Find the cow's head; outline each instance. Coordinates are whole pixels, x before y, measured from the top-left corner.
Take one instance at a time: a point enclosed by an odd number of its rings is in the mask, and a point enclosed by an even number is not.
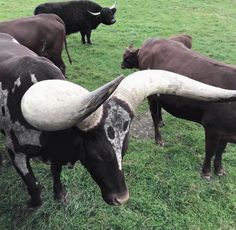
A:
[[[89,13],[95,17],[97,17],[101,23],[105,24],[106,25],[110,25],[115,23],[116,21],[114,17],[114,15],[116,12],[116,1],[110,8],[106,7],[102,8],[100,12],[92,12],[88,10]]]
[[[89,116],[88,113],[84,112],[83,118],[74,115],[89,108],[88,102],[92,102],[93,108],[101,96],[99,91],[91,94],[86,93],[82,101],[87,98],[91,98],[79,105],[77,105],[74,95],[77,91],[70,87],[60,90],[57,84],[50,85],[46,87],[41,87],[40,83],[36,83],[36,91],[32,85],[32,90],[25,94],[22,100],[22,112],[27,121],[33,126],[43,130],[60,130],[59,125],[64,129],[73,126],[74,134],[73,145],[78,147],[79,151],[78,155],[81,162],[86,168],[100,187],[104,200],[110,204],[117,205],[125,203],[129,197],[129,193],[124,178],[122,168],[122,158],[128,146],[128,141],[130,126],[135,110],[145,97],[157,93],[178,95],[201,100],[209,100],[214,101],[236,99],[236,92],[213,87],[170,72],[158,70],[147,70],[137,72],[129,76],[122,81],[113,94],[106,102]],[[33,99],[38,93],[43,94],[40,98]],[[66,100],[66,96],[74,98],[71,102]],[[45,116],[49,118],[50,122],[44,120]],[[54,108],[50,113],[48,106]],[[65,115],[69,109],[70,117]],[[53,94],[47,92],[52,90]],[[47,103],[52,100],[52,104]],[[65,100],[65,104],[60,102]],[[109,89],[109,95],[112,89]],[[69,93],[63,93],[64,90]],[[71,104],[71,106],[66,105]]]
[[[84,139],[85,143],[85,157],[82,161],[94,179],[100,186],[104,200],[109,203],[120,203],[126,201],[128,193],[124,180],[122,169],[122,159],[128,147],[130,126],[136,109],[144,98],[155,93],[163,93],[184,96],[191,98],[196,98],[200,100],[220,100],[216,97],[221,95],[216,88],[209,86],[179,75],[169,72],[157,70],[146,70],[137,72],[125,78],[117,88],[112,96],[104,103],[102,107],[78,125],[78,130],[82,130],[87,134],[87,138]],[[236,100],[236,91],[232,95]],[[226,97],[228,91],[223,90]],[[119,178],[117,181],[113,181],[113,178]],[[121,200],[118,200],[119,196]]]
[[[128,69],[137,68],[139,67],[138,59],[138,55],[139,49],[134,48],[133,44],[132,43],[129,47],[127,47],[123,55],[123,60],[121,66],[123,69],[128,68]]]
[[[106,103],[105,103],[99,112],[101,116],[98,123],[90,123],[90,127],[85,128],[83,124],[78,124],[77,129],[78,134],[77,137],[77,143],[80,147],[83,140],[83,153],[79,155],[81,163],[85,166],[93,178],[99,186],[104,200],[109,204],[117,205],[125,203],[129,197],[129,193],[125,181],[121,163],[123,155],[127,149],[129,125],[131,120],[130,116],[131,112],[129,109],[123,113],[115,106],[113,99]]]

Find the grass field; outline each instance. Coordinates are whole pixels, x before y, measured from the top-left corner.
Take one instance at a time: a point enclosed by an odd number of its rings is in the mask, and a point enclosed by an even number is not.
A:
[[[220,178],[214,176],[211,182],[204,181],[199,174],[204,154],[204,134],[202,129],[199,125],[175,118],[165,113],[164,117],[166,125],[162,131],[167,145],[163,148],[156,146],[153,139],[143,140],[131,139],[128,150],[123,162],[126,178],[130,191],[130,200],[126,205],[119,207],[112,207],[103,202],[99,189],[87,172],[79,163],[71,170],[65,168],[61,177],[66,186],[70,199],[67,206],[63,207],[53,200],[52,184],[49,166],[39,162],[32,163],[36,176],[44,187],[42,195],[44,203],[41,208],[31,211],[26,208],[26,202],[28,195],[22,182],[10,163],[4,147],[4,140],[1,139],[0,150],[4,155],[7,163],[0,167],[0,230],[14,229],[35,230],[43,229],[47,230],[102,229],[126,230],[177,229],[207,230],[224,229],[236,229],[236,157],[234,145],[228,146],[223,160],[227,176]],[[69,79],[91,90],[112,79],[122,73],[129,74],[130,70],[121,70],[120,66],[124,49],[131,43],[139,47],[145,39],[155,36],[166,37],[181,33],[189,33],[193,38],[193,49],[216,59],[232,64],[236,64],[236,19],[235,14],[236,0],[187,0],[145,0],[118,0],[117,23],[111,26],[100,25],[92,34],[93,46],[85,46],[80,43],[80,34],[75,34],[68,37],[68,45],[74,64],[69,66],[66,54],[64,58],[67,65],[67,75]],[[46,1],[40,0],[14,0],[10,1],[0,0],[0,20],[12,19],[31,15],[36,5]],[[114,3],[110,0],[98,0],[99,4],[110,6]],[[145,101],[139,112],[144,113],[148,108]]]

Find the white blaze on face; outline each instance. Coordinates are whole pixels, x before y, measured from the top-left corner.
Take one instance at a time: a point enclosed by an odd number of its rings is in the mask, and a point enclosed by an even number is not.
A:
[[[20,154],[15,154],[14,161],[17,168],[21,171],[24,176],[29,173],[26,162],[26,155],[22,153],[18,153]]]
[[[129,132],[129,128],[131,120],[130,114],[122,107],[114,102],[115,101],[110,101],[109,103],[110,107],[108,110],[108,115],[105,121],[105,125],[104,126],[107,138],[111,144],[115,152],[118,163],[119,168],[121,171],[122,167],[122,154],[123,142],[127,133]]]

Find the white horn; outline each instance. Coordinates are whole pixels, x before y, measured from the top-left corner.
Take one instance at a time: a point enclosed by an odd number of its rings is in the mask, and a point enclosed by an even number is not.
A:
[[[124,77],[120,77],[90,93],[85,89],[78,85],[64,80],[49,80],[41,81],[31,86],[22,97],[21,106],[22,113],[27,122],[34,127],[44,131],[53,131],[66,129],[80,122],[94,112],[113,92],[122,80]]]
[[[88,10],[86,11],[88,12],[92,15],[97,16],[101,14],[101,12],[94,13]]]
[[[111,10],[115,8],[117,4],[117,1],[115,1],[115,2],[110,8]]]
[[[125,78],[118,87],[114,93],[113,96],[126,102],[134,112],[138,105],[148,96],[154,94],[168,94],[181,96],[193,99],[208,101],[231,101],[236,100],[236,90],[228,90],[208,85],[191,79],[178,74],[166,71],[160,70],[142,70],[134,73]]]

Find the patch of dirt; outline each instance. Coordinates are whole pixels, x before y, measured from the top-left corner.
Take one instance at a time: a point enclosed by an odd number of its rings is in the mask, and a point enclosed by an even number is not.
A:
[[[143,114],[136,114],[131,124],[130,135],[131,137],[139,139],[147,139],[149,138],[154,139],[154,128],[150,112],[148,111]]]

